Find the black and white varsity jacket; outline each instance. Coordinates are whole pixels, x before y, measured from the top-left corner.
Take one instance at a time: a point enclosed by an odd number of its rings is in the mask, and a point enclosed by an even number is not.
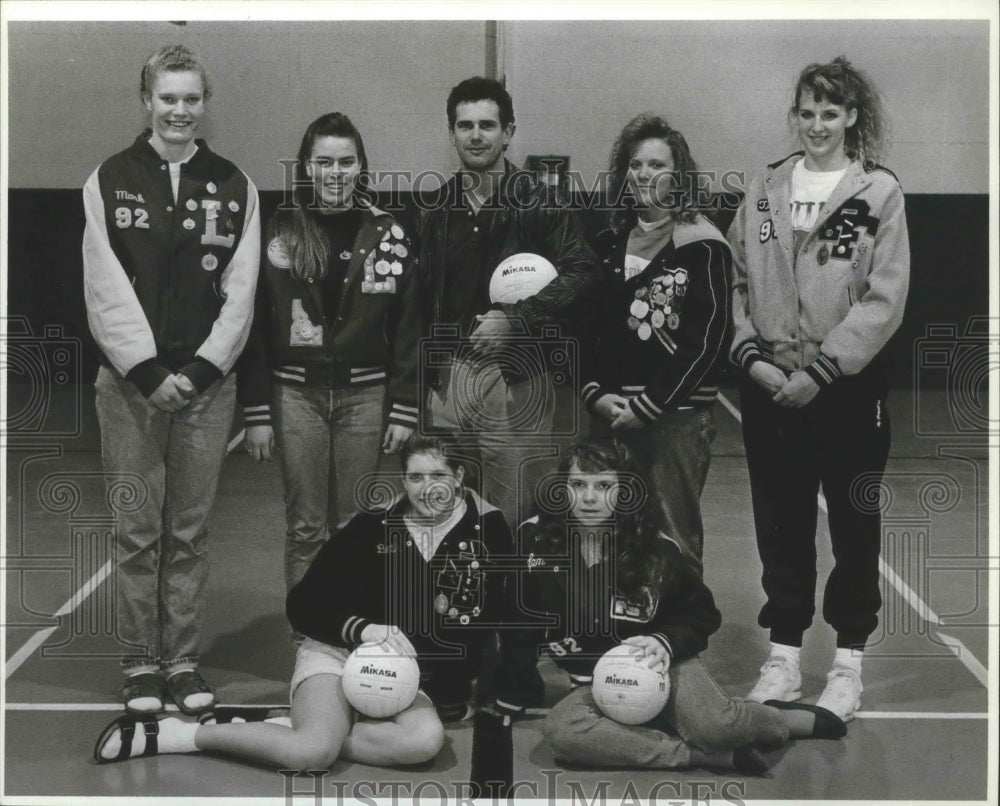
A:
[[[389,422],[412,427],[417,425],[419,368],[418,346],[423,330],[420,289],[415,276],[412,243],[393,217],[373,206],[364,206],[340,297],[336,317],[330,321],[324,313],[321,283],[292,276],[290,252],[279,237],[272,238],[264,251],[256,318],[250,341],[238,367],[239,394],[247,425],[270,425],[271,381],[285,384],[332,388],[388,384]]]
[[[257,191],[250,179],[232,163],[212,152],[203,140],[196,140],[197,152],[180,167],[178,198],[174,200],[168,165],[149,144],[149,130],[138,137],[131,146],[107,160],[92,173],[83,189],[86,224],[83,241],[84,292],[89,324],[105,363],[133,382],[147,398],[173,372],[183,372],[200,392],[230,371],[242,351],[250,330],[259,265],[260,231]]]
[[[584,341],[582,398],[589,411],[603,394],[614,393],[630,398],[631,411],[646,424],[677,408],[712,404],[718,395],[718,374],[726,362],[732,331],[730,307],[732,259],[728,244],[715,226],[699,215],[694,223],[676,222],[671,242],[637,275],[625,280],[625,260],[629,231],[605,230],[598,234],[595,247],[601,261],[603,280],[591,338]]]

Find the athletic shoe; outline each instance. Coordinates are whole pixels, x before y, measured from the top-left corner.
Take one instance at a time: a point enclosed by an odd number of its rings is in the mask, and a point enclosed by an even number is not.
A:
[[[863,690],[859,672],[844,667],[835,666],[827,676],[827,685],[817,702],[817,706],[827,709],[845,722],[850,721],[860,706],[860,696]]]
[[[763,665],[760,670],[760,678],[751,691],[746,695],[745,699],[763,703],[768,700],[793,701],[801,698],[801,674],[798,664],[784,656],[776,654],[772,654]]]

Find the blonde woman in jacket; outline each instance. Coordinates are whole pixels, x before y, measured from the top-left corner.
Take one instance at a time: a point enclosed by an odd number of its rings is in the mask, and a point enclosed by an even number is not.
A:
[[[881,533],[879,510],[860,492],[881,480],[890,446],[886,372],[880,353],[902,320],[909,280],[909,249],[903,196],[895,175],[876,163],[886,125],[877,93],[867,77],[842,57],[827,64],[813,64],[801,71],[789,117],[803,150],[773,164],[752,181],[728,235],[734,253],[734,338],[731,356],[742,369],[741,397],[744,433],[765,599],[758,623],[770,632],[771,652],[748,699],[793,701],[802,697],[799,652],[815,611],[817,494],[821,488],[828,506],[830,536],[835,562],[823,596],[823,616],[837,634],[833,666],[818,704],[849,721],[860,705],[862,655],[869,637],[876,629],[881,602],[878,567]]]

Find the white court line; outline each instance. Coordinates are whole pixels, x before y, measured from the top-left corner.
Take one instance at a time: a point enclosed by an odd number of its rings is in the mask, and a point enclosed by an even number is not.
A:
[[[855,719],[912,719],[947,720],[988,720],[988,713],[970,712],[904,712],[882,711],[858,711],[855,715]],[[8,703],[4,706],[7,711],[70,712],[106,712],[123,711],[122,703]],[[224,708],[252,708],[264,710],[274,710],[289,709],[288,704],[240,704],[222,703]],[[528,708],[525,713],[530,716],[542,716],[548,714],[550,709],[544,708]],[[175,712],[179,710],[175,705],[167,705],[165,711]]]
[[[55,618],[60,618],[70,614],[92,594],[104,581],[110,574],[112,570],[112,562],[108,561],[76,592],[51,616]],[[57,625],[50,627],[44,628],[31,636],[11,657],[5,664],[5,679],[9,679],[61,625]],[[243,441],[246,429],[242,429],[227,445],[227,454],[231,452]]]
[[[879,561],[879,571],[921,618],[933,625],[940,626],[941,619],[895,572],[880,556]],[[961,641],[938,632],[937,635],[957,658],[984,687],[988,688],[987,669]],[[722,403],[738,422],[742,425],[742,414],[721,392],[717,395]],[[820,508],[828,515],[827,503],[823,493],[819,492],[817,497]]]

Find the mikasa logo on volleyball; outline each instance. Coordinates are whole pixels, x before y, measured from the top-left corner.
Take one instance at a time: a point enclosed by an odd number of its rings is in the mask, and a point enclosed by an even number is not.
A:
[[[360,674],[364,674],[375,675],[390,678],[396,678],[397,676],[395,671],[367,665],[365,665],[360,670]]]
[[[523,272],[536,272],[537,270],[533,265],[520,265],[507,268],[502,271],[502,276],[507,276],[514,273]]]
[[[605,685],[626,686],[638,686],[639,684],[637,680],[633,678],[621,678],[614,675],[608,675],[605,679]]]

